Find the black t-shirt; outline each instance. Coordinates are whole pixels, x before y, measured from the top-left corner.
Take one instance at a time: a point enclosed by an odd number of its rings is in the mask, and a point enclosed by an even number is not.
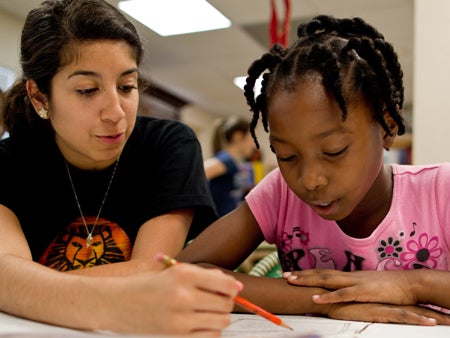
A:
[[[70,183],[64,159],[53,139],[39,138],[25,142],[18,142],[11,138],[0,142],[0,203],[11,209],[19,220],[35,260],[59,270],[67,270],[120,261],[128,259],[139,228],[143,223],[151,218],[177,209],[194,208],[195,213],[188,240],[192,238],[217,218],[203,169],[201,149],[197,139],[190,128],[177,121],[138,117],[135,128],[123,151],[113,180],[94,233],[95,244],[87,250],[84,244],[87,234]],[[96,217],[114,168],[114,164],[107,169],[100,171],[85,171],[69,166],[74,185],[82,210],[90,230]]]

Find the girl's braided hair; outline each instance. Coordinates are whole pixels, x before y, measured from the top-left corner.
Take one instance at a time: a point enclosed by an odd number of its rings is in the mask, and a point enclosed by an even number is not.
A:
[[[404,98],[403,75],[396,53],[391,44],[384,40],[384,36],[373,27],[360,18],[346,19],[338,19],[330,16],[320,15],[306,23],[299,25],[297,30],[298,40],[286,50],[276,43],[265,55],[253,62],[248,70],[248,75],[244,89],[244,94],[253,116],[250,125],[250,130],[257,147],[259,146],[256,136],[255,129],[260,116],[264,129],[268,132],[267,114],[268,110],[268,103],[273,93],[280,89],[288,91],[294,91],[299,79],[303,78],[309,74],[319,74],[326,91],[333,95],[342,111],[344,121],[347,115],[348,100],[355,95],[359,95],[372,107],[374,118],[392,136],[392,131],[383,118],[386,109],[398,126],[398,135],[405,133],[405,125],[401,113]],[[261,92],[256,98],[254,89],[256,81],[262,75],[262,85]],[[343,86],[345,82],[345,91]]]

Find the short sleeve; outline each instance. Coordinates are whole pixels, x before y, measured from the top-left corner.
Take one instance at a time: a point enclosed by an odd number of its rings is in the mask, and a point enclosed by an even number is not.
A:
[[[260,228],[264,235],[265,239],[268,243],[275,243],[277,236],[278,213],[279,213],[281,201],[283,193],[282,190],[283,182],[279,169],[277,168],[264,177],[247,195],[245,199],[248,204],[251,211],[257,221]]]
[[[450,198],[450,163],[443,163],[439,168],[436,178],[435,185],[436,197],[437,211],[439,219],[439,223],[443,226],[442,232],[446,235],[445,239],[446,241],[447,247],[450,247],[450,209],[448,206],[448,202]]]
[[[201,147],[196,136],[189,126],[177,121],[153,119],[155,120],[142,119],[138,120],[137,131],[140,137],[135,137],[130,144],[130,152],[139,157],[138,162],[142,168],[141,188],[145,194],[142,201],[142,223],[153,217],[178,209],[190,208],[195,209],[194,219],[190,231],[189,238],[194,237],[217,218],[215,208],[210,193],[204,170]]]

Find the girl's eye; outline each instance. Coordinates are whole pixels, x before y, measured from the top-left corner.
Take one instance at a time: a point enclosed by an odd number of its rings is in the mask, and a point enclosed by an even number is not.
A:
[[[278,157],[278,161],[281,162],[289,162],[295,160],[296,156],[292,155],[293,156],[283,157]]]
[[[97,90],[98,92],[98,88],[90,88],[86,89],[80,89],[76,91],[81,95],[89,96],[94,94]]]
[[[337,157],[345,153],[348,148],[348,146],[344,147],[342,150],[335,152],[327,152],[323,153],[327,156],[332,157]]]
[[[294,155],[289,156],[283,157],[277,156],[277,161],[282,162],[288,162],[293,160],[297,157]],[[276,155],[277,155],[277,153],[275,149],[271,144],[270,147],[270,148],[272,152]]]

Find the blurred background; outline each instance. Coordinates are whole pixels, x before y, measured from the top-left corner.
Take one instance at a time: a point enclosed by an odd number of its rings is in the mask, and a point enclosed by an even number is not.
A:
[[[245,76],[248,66],[270,48],[269,31],[272,9],[270,0],[208,0],[210,4],[231,21],[229,28],[169,36],[161,36],[135,19],[129,16],[140,32],[145,43],[145,54],[141,69],[142,75],[153,84],[153,89],[141,98],[141,114],[181,120],[193,128],[200,140],[205,158],[212,156],[211,140],[212,126],[217,119],[233,115],[251,118],[242,91],[234,82],[235,77]],[[380,30],[393,45],[397,52],[404,71],[405,93],[404,113],[408,124],[408,134],[397,143],[398,152],[394,151],[387,155],[386,160],[405,163],[449,160],[450,156],[439,151],[433,152],[428,141],[445,143],[449,133],[449,123],[435,123],[450,113],[446,96],[433,97],[446,88],[446,83],[440,84],[450,73],[448,65],[450,46],[446,32],[450,31],[450,0],[291,0],[288,37],[289,42],[295,41],[296,28],[298,24],[318,14],[329,14],[339,17],[349,17],[360,16]],[[0,57],[0,86],[6,87],[15,76],[19,76],[19,40],[24,19],[29,10],[39,4],[41,0],[0,0],[0,42],[2,46]],[[267,143],[267,135],[259,128],[257,132],[261,145],[259,158],[269,169],[276,165]],[[283,23],[285,15],[285,0],[274,0],[279,26]],[[196,10],[180,12],[177,8],[172,8],[172,16],[190,17]],[[118,6],[119,0],[108,0],[111,4]],[[419,114],[420,108],[425,111]],[[157,0],[162,4],[165,0]]]

